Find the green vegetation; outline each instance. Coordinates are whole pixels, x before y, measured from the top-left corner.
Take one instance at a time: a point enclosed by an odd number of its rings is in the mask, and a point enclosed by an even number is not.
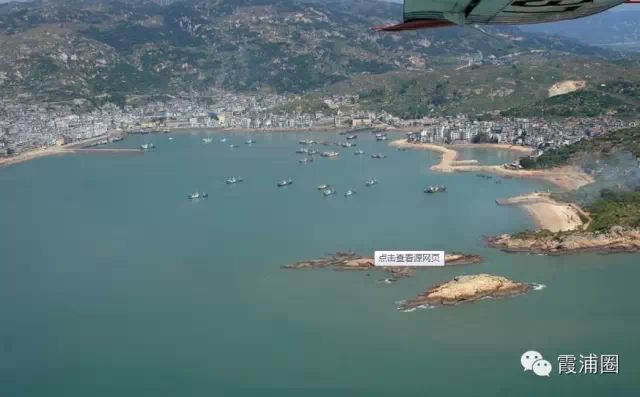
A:
[[[626,82],[618,81],[616,87],[622,87],[619,92],[614,93],[615,87],[604,91],[577,91],[548,98],[526,106],[515,107],[503,112],[502,115],[509,117],[547,117],[551,118],[564,117],[593,117],[608,114],[615,114],[620,117],[628,117],[635,116],[640,110],[640,105],[636,101],[640,85],[636,82]]]
[[[589,208],[593,220],[590,226],[590,230],[595,231],[606,231],[615,226],[633,227],[636,228],[640,227],[640,191],[617,192],[607,189],[603,189],[600,194],[600,198],[592,204]]]
[[[522,167],[529,169],[540,169],[566,165],[583,157],[587,157],[593,160],[614,155],[618,153],[629,152],[637,158],[640,158],[640,128],[631,128],[610,132],[592,139],[585,139],[574,144],[547,151],[542,155],[536,158],[527,157],[520,160]]]

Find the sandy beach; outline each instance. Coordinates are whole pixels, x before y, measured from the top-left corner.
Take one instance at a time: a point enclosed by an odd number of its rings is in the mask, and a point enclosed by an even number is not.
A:
[[[32,160],[41,157],[70,153],[71,151],[59,146],[52,146],[50,147],[37,149],[22,153],[15,156],[0,158],[0,167],[8,166]]]
[[[553,232],[574,230],[584,228],[589,225],[583,222],[583,219],[590,219],[588,214],[578,206],[572,203],[562,203],[552,199],[549,193],[537,192],[497,201],[501,205],[516,205],[526,210],[531,216],[539,227]]]
[[[457,160],[458,154],[455,148],[463,148],[474,147],[499,150],[510,150],[524,153],[531,153],[532,149],[520,146],[499,144],[467,144],[443,146],[434,144],[418,143],[410,143],[403,140],[396,140],[389,143],[394,147],[435,151],[443,154],[441,160],[438,164],[431,167],[432,170],[442,172],[484,172],[509,177],[541,179],[551,183],[563,190],[574,190],[593,182],[595,179],[577,167],[561,167],[545,170],[522,170],[508,169],[500,165],[478,165],[476,160]]]

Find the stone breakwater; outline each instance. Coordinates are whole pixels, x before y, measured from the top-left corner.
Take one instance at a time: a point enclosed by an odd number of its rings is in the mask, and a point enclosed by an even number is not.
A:
[[[375,266],[374,258],[360,256],[352,252],[338,252],[321,258],[293,263],[293,264],[282,266],[283,269],[310,269],[331,268],[335,270],[346,271],[383,270],[391,275],[393,279],[413,276],[416,269],[425,269],[428,267],[404,266],[400,267],[396,266],[389,267]],[[483,258],[477,255],[452,252],[453,253],[445,253],[445,266],[474,264],[483,262]]]
[[[610,253],[627,252],[640,252],[640,229],[628,228],[617,226],[612,228],[607,232],[595,232],[579,231],[552,233],[545,231],[520,233],[513,235],[504,234],[486,239],[490,247],[501,249],[506,252],[523,252],[541,254],[558,255],[582,252]]]
[[[459,276],[447,282],[433,286],[425,292],[406,302],[400,305],[399,310],[408,311],[421,307],[439,305],[453,305],[461,303],[471,302],[486,298],[493,298],[508,297],[526,293],[535,289],[533,284],[513,281],[504,277],[486,274],[480,274],[476,275],[467,275]]]

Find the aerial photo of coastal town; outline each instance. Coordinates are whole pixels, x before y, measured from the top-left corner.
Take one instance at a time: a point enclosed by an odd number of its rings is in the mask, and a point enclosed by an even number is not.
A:
[[[561,396],[640,396],[640,312],[634,298],[640,276],[640,3],[636,0],[437,0],[0,0],[0,397],[151,396],[323,396],[404,397]]]

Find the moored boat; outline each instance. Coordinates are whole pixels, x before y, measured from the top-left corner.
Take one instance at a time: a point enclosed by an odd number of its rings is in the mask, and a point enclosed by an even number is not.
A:
[[[306,148],[300,148],[296,150],[296,153],[301,154],[308,154],[309,150]]]
[[[140,144],[140,149],[143,150],[148,150],[156,148],[154,147],[156,146],[152,143],[146,143],[141,145]]]
[[[243,182],[243,178],[235,177],[231,177],[224,182],[227,184],[235,184],[241,182]]]
[[[324,196],[328,196],[336,194],[336,191],[330,188],[328,188],[323,190],[323,194]]]
[[[357,139],[357,135],[349,135],[345,138],[348,140],[352,140]]]
[[[353,190],[350,189],[346,191],[344,195],[346,196],[344,197],[349,197],[355,194],[356,192]]]
[[[430,186],[423,191],[426,193],[434,193],[445,192],[446,190],[446,186],[442,185],[436,185],[434,186]]]
[[[302,164],[306,164],[312,162],[313,160],[313,158],[311,157],[304,157],[306,158],[299,159],[298,162]]]
[[[277,183],[278,188],[279,187],[282,187],[290,185],[293,183],[291,178],[288,179],[284,180],[283,180]]]
[[[326,152],[322,152],[321,155],[323,157],[335,157],[339,156],[339,152],[332,151],[328,151]]]
[[[193,193],[188,195],[187,198],[191,200],[193,200],[203,198],[207,198],[209,194],[205,193],[195,192]]]
[[[255,143],[256,141],[252,139],[249,139],[247,140],[243,143],[248,144],[250,144],[248,145]]]
[[[372,158],[377,159],[383,159],[387,157],[387,156],[381,153],[378,153],[371,155]]]
[[[363,155],[366,153],[361,149],[359,149],[355,151],[354,154],[355,155]]]
[[[202,142],[206,144],[211,143],[213,139],[211,138],[202,138]]]
[[[376,185],[378,183],[377,179],[373,178],[371,178],[365,182],[365,185],[368,187]]]
[[[318,188],[316,189],[321,190],[325,190],[330,188],[332,186],[328,184],[322,184],[316,187]]]

